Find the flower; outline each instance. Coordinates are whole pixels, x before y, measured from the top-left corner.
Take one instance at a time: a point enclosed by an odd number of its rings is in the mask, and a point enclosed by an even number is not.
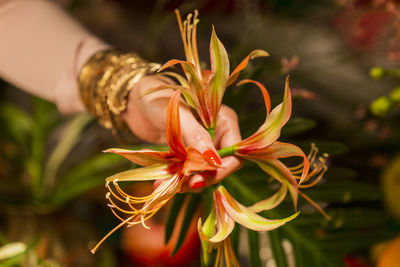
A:
[[[145,167],[125,171],[114,175],[106,179],[106,186],[109,191],[105,197],[109,202],[109,206],[117,218],[121,220],[121,223],[107,234],[92,250],[93,254],[102,242],[115,231],[124,225],[129,227],[137,224],[141,224],[148,229],[144,222],[151,217],[173,197],[177,193],[180,191],[182,185],[191,174],[195,172],[211,170],[216,170],[218,165],[194,148],[184,146],[181,133],[179,111],[181,91],[177,90],[171,98],[168,105],[166,126],[167,134],[167,141],[170,151],[157,151],[146,149],[141,150],[109,149],[105,151],[118,154],[123,156],[131,161]],[[127,194],[119,185],[120,182],[136,181],[149,181],[152,180],[160,180],[162,181],[149,196],[137,197]],[[124,214],[128,216],[126,219],[119,215]],[[142,204],[141,209],[135,206]]]
[[[238,84],[252,83],[258,86],[263,95],[267,113],[266,120],[254,134],[238,143],[233,146],[234,154],[240,157],[256,162],[260,168],[281,183],[287,185],[296,210],[299,191],[299,186],[305,188],[310,187],[317,183],[323,176],[327,169],[325,162],[327,155],[317,158],[318,149],[313,145],[310,153],[307,157],[304,152],[298,147],[292,144],[277,141],[280,135],[282,127],[286,124],[290,117],[292,108],[291,95],[289,84],[289,77],[286,77],[285,90],[283,101],[271,111],[271,107],[270,98],[267,90],[261,83],[251,80],[243,80]],[[293,167],[287,167],[281,160],[282,158],[297,157],[302,158],[302,163]],[[316,204],[303,193],[299,193],[315,206]],[[306,185],[301,185],[307,181],[315,177],[314,181]]]
[[[202,240],[203,254],[203,260],[207,264],[209,255],[214,246],[218,249],[215,267],[219,264],[223,267],[223,259],[231,261],[225,262],[227,266],[239,266],[230,245],[229,235],[233,230],[236,222],[249,229],[256,231],[269,231],[275,229],[296,218],[300,214],[298,212],[284,219],[277,219],[271,220],[265,218],[255,213],[274,208],[282,202],[286,195],[287,190],[285,185],[283,184],[280,190],[268,199],[256,203],[250,207],[245,207],[234,199],[223,186],[218,186],[213,192],[213,207],[203,226],[200,218],[198,222],[198,228],[199,234]]]
[[[248,64],[249,60],[259,57],[269,56],[268,52],[261,50],[253,50],[229,75],[230,69],[230,65],[227,53],[223,45],[216,35],[214,27],[212,29],[209,51],[210,51],[211,70],[201,68],[197,47],[197,34],[198,14],[197,9],[193,14],[189,14],[186,20],[182,23],[180,12],[176,10],[176,14],[185,52],[186,61],[174,59],[170,60],[163,65],[158,71],[164,70],[176,64],[180,64],[184,73],[185,77],[173,72],[163,72],[162,75],[173,77],[178,81],[180,85],[176,86],[168,84],[151,89],[145,94],[164,89],[181,89],[186,102],[197,115],[204,126],[213,136],[217,122],[218,114],[226,87],[232,84],[238,77],[240,73]]]

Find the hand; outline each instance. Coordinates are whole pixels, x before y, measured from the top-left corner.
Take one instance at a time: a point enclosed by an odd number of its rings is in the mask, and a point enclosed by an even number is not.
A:
[[[222,105],[219,113],[218,122],[213,142],[207,131],[196,119],[188,108],[181,104],[180,113],[182,134],[185,145],[193,147],[203,153],[213,156],[217,162],[220,159],[222,164],[220,168],[215,172],[207,172],[193,175],[183,186],[182,191],[200,191],[204,186],[217,183],[238,169],[242,166],[242,161],[234,156],[225,157],[221,160],[217,154],[217,149],[233,145],[241,140],[237,116],[235,112],[229,107]],[[129,93],[127,109],[121,116],[135,135],[144,140],[153,143],[166,143],[166,113],[169,100],[173,92],[172,90],[164,90],[150,94],[140,98],[147,90],[172,81],[155,76],[146,76],[141,79]]]

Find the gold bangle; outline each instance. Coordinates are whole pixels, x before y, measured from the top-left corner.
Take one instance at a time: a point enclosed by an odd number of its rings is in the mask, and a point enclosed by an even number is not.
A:
[[[127,108],[127,97],[134,84],[138,82],[143,76],[156,71],[160,68],[159,64],[147,62],[134,53],[125,53],[113,50],[101,51],[92,56],[84,66],[81,71],[78,79],[82,101],[85,105],[98,119],[101,125],[112,130],[115,135],[117,129],[121,128],[124,123],[119,115]]]

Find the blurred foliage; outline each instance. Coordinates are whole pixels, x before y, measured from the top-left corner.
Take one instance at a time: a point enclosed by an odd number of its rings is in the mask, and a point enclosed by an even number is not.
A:
[[[304,201],[298,208],[303,211],[299,218],[281,228],[268,233],[269,246],[278,267],[290,266],[287,247],[283,244],[289,241],[296,266],[345,266],[344,258],[349,255],[365,258],[373,264],[369,252],[371,246],[396,235],[400,230],[399,221],[391,216],[397,212],[399,203],[389,204],[390,210],[386,210],[382,200],[396,196],[390,182],[399,163],[395,159],[386,173],[385,180],[389,185],[380,190],[380,173],[400,150],[399,108],[400,94],[398,81],[399,71],[381,55],[387,51],[381,48],[382,41],[377,40],[369,50],[357,50],[345,40],[348,33],[361,32],[345,23],[343,38],[337,33],[336,22],[346,16],[364,21],[352,7],[349,13],[343,6],[346,1],[280,1],[276,0],[250,1],[177,1],[171,0],[145,1],[59,0],[65,7],[90,30],[108,42],[123,49],[134,50],[150,60],[164,62],[171,58],[183,58],[180,40],[172,10],[179,7],[182,13],[198,8],[201,14],[198,37],[201,60],[207,61],[209,35],[212,23],[217,27],[220,38],[227,47],[233,66],[252,49],[265,49],[272,55],[268,59],[253,61],[242,77],[264,81],[271,94],[273,104],[282,98],[284,77],[281,72],[281,57],[299,56],[299,65],[290,72],[292,89],[303,89],[314,94],[313,99],[301,96],[295,98],[293,116],[283,130],[283,141],[289,140],[307,151],[311,142],[315,142],[321,151],[330,153],[329,170],[320,185],[304,191],[325,208],[332,219],[327,221]],[[75,198],[79,198],[80,226],[82,232],[92,229],[97,232],[94,236],[100,236],[114,220],[112,216],[99,220],[83,209],[88,209],[87,203],[92,201],[82,197],[91,189],[102,184],[107,176],[120,168],[126,168],[126,160],[100,153],[106,146],[100,140],[92,140],[98,130],[90,117],[83,115],[72,118],[61,118],[53,105],[36,98],[26,104],[19,101],[3,101],[11,97],[2,91],[0,109],[0,146],[0,204],[3,208],[2,217],[10,216],[8,211],[53,212],[55,220],[68,209]],[[243,137],[247,137],[263,122],[265,114],[261,97],[251,86],[230,86],[223,101],[238,112]],[[271,194],[276,188],[266,182],[269,178],[253,164],[247,164],[242,170],[225,180],[224,184],[238,201],[244,204],[251,204]],[[252,232],[246,232],[244,238],[237,226],[232,236],[233,245],[244,267],[266,265],[266,258],[260,258],[260,251],[265,248],[261,237]],[[4,246],[21,244],[1,240],[0,255],[0,266],[17,266],[26,259],[26,252],[37,244],[37,236],[23,243],[24,251],[11,257],[1,258]],[[124,266],[127,262],[120,252],[105,247],[99,255],[98,266]],[[282,218],[292,212],[289,202],[277,211],[263,213],[267,217]],[[165,237],[167,241],[173,230],[175,214],[170,214]],[[87,243],[90,237],[76,232],[68,232]],[[184,200],[176,200],[173,211],[177,214]],[[90,209],[105,210],[101,200],[99,206],[89,205]],[[246,239],[249,243],[250,253],[242,255],[243,246],[247,247]],[[193,208],[184,221],[189,221],[197,202],[193,199]],[[109,241],[120,249],[118,236]],[[370,1],[359,1],[363,11]],[[374,68],[367,74],[371,66],[388,66]]]

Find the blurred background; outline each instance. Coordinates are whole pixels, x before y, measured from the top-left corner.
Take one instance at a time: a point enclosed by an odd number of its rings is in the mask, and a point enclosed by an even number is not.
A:
[[[294,104],[292,118],[284,128],[281,140],[300,145],[307,154],[313,141],[322,152],[329,153],[328,172],[321,183],[305,192],[321,205],[332,218],[329,222],[307,203],[300,203],[301,216],[291,223],[269,233],[257,234],[236,228],[232,241],[242,266],[333,266],[400,266],[400,167],[400,5],[397,1],[375,0],[206,0],[199,1],[173,0],[134,1],[130,0],[57,0],[66,10],[92,32],[117,48],[138,53],[148,60],[163,63],[172,58],[183,59],[184,55],[174,11],[178,7],[183,15],[197,9],[200,13],[198,36],[200,60],[209,62],[208,47],[212,24],[228,52],[232,68],[253,49],[264,49],[270,53],[270,58],[254,60],[241,77],[261,80],[271,93],[273,106],[282,100],[285,75],[290,74]],[[181,251],[172,258],[168,257],[177,239],[181,239],[179,229],[168,244],[164,246],[164,224],[168,207],[150,223],[151,231],[139,226],[112,235],[94,256],[88,250],[118,222],[106,206],[104,180],[108,175],[133,167],[121,157],[100,153],[108,147],[121,146],[109,132],[101,128],[89,114],[62,118],[53,104],[27,94],[2,81],[0,87],[0,266],[199,266],[199,243],[195,219],[187,228]],[[230,86],[223,101],[238,112],[243,137],[249,136],[265,119],[264,105],[258,91],[251,87]],[[230,178],[236,187],[229,190],[240,203],[249,204],[260,199],[270,190],[263,173],[250,163]],[[270,216],[283,217],[291,212],[289,202]],[[151,183],[132,186],[132,192],[151,191]],[[127,148],[151,147],[134,139]]]

